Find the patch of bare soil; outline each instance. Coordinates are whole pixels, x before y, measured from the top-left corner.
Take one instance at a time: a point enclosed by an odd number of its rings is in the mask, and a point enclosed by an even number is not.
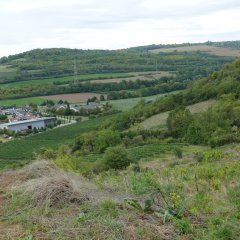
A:
[[[92,83],[118,83],[122,81],[134,81],[138,80],[143,81],[150,81],[158,79],[162,77],[173,77],[177,74],[171,72],[167,72],[167,71],[165,72],[146,73],[141,74],[131,77],[122,78],[108,79],[100,79],[89,81]]]

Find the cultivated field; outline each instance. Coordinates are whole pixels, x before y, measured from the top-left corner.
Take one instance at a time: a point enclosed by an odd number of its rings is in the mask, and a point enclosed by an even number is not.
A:
[[[76,136],[82,133],[95,130],[101,123],[107,119],[111,119],[111,115],[106,117],[104,117],[93,119],[79,123],[77,123],[59,128],[57,128],[38,134],[21,139],[19,139],[0,144],[0,170],[12,166],[18,166],[25,163],[35,158],[36,154],[43,148],[54,148],[62,144],[67,144],[71,142]]]
[[[75,80],[80,81],[80,82],[93,80],[100,79],[107,79],[118,78],[129,77],[134,76],[134,73],[105,73],[101,74],[85,74],[76,76],[72,76],[53,78],[47,78],[30,80],[15,82],[10,83],[6,83],[0,84],[0,88],[17,87],[34,86],[45,85],[49,85],[53,84],[57,82],[60,83],[71,82]],[[0,72],[1,74],[1,70],[0,68]]]
[[[78,103],[85,102],[90,98],[94,97],[95,96],[99,99],[102,94],[92,93],[74,93],[72,94],[62,94],[58,95],[46,96],[42,97],[42,98],[50,100],[54,100],[58,101],[61,100],[65,101],[65,100],[71,103]],[[106,98],[106,95],[105,96]]]
[[[68,83],[72,82],[76,80],[80,82],[94,82],[98,83],[115,82],[119,82],[123,80],[129,81],[130,80],[134,81],[135,80],[139,79],[140,80],[150,80],[166,76],[168,77],[175,76],[175,73],[171,72],[130,72],[128,73],[114,73],[92,74],[87,74],[81,75],[75,76],[77,77],[72,76],[53,78],[38,79],[22,81],[15,82],[9,83],[1,83],[0,81],[0,88],[20,87],[37,86],[47,85],[51,85],[55,83],[61,84]],[[14,72],[13,70],[4,66],[0,65],[0,76],[10,72]]]
[[[38,104],[38,105],[44,102],[45,99],[40,97],[31,97],[27,98],[14,99],[6,100],[0,100],[0,106],[11,106],[15,105],[16,106],[20,106],[29,105],[31,103]]]
[[[200,45],[196,46],[189,46],[172,48],[158,49],[151,50],[151,52],[155,53],[164,52],[172,52],[177,51],[181,52],[188,51],[196,51],[205,52],[213,55],[220,56],[226,56],[239,57],[240,55],[240,50],[236,50],[227,48],[219,47],[204,45]]]
[[[152,116],[141,123],[141,127],[142,125],[145,129],[149,129],[154,128],[160,126],[164,126],[166,123],[167,117],[168,119],[169,112],[165,112],[163,113],[162,113]],[[216,100],[210,100],[206,101],[191,105],[186,108],[189,109],[192,114],[193,114],[205,111],[216,103]]]
[[[30,103],[39,104],[43,103],[46,99],[49,100],[57,101],[62,100],[66,100],[72,103],[78,103],[80,98],[80,102],[86,102],[89,97],[93,97],[94,96],[98,97],[102,94],[92,93],[74,93],[72,94],[65,94],[46,96],[33,97],[14,99],[0,100],[0,106],[11,106],[15,105],[16,106],[20,106],[29,105]],[[128,110],[135,106],[139,101],[139,100],[144,99],[147,101],[153,101],[157,98],[165,95],[167,94],[157,94],[159,95],[147,96],[149,97],[133,98],[117,100],[113,100],[107,101],[112,104],[115,109],[123,111]],[[73,102],[69,100],[72,98]],[[105,93],[103,95],[106,97]],[[180,91],[175,91],[178,92]],[[173,93],[175,92],[170,92]],[[101,102],[104,103],[106,102]]]
[[[17,70],[13,68],[12,67],[11,69],[9,65],[0,65],[0,83],[6,79],[7,77],[11,77],[15,76]]]
[[[159,157],[158,158],[167,153],[171,153],[174,152],[175,149],[181,147],[181,148],[185,145],[181,144],[161,143],[158,142],[158,143],[149,144],[141,146],[134,147],[128,148],[126,150],[129,155],[133,160],[137,161],[149,158]],[[104,155],[105,154],[91,154],[83,156],[83,158],[85,161],[92,162],[103,159]]]
[[[176,74],[172,72],[163,71],[161,72],[155,72],[137,73],[133,73],[135,76],[132,77],[108,79],[100,79],[92,80],[89,82],[94,83],[110,83],[110,82],[114,83],[118,83],[124,80],[127,81],[132,81],[141,80],[139,81],[147,80],[151,81],[152,80],[158,79],[162,77],[175,77],[176,75]]]
[[[0,106],[20,106],[29,105],[31,103],[38,104],[38,105],[44,102],[45,99],[40,97],[30,97],[28,98],[11,99],[7,100],[0,100]]]

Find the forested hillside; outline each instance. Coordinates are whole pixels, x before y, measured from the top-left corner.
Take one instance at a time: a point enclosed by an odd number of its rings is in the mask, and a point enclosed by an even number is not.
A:
[[[128,98],[141,97],[178,90],[185,89],[188,82],[207,76],[213,72],[219,70],[223,65],[232,61],[235,59],[235,55],[220,56],[201,51],[190,51],[156,52],[144,51],[145,47],[140,47],[122,50],[84,50],[59,48],[51,49],[37,49],[22,53],[6,57],[0,58],[0,99],[10,99],[68,93],[95,92],[108,95],[110,100]],[[223,47],[238,46],[236,41],[228,43],[222,42]],[[117,82],[112,82],[111,79],[117,78]],[[163,48],[170,47],[164,44]],[[146,46],[147,50],[153,47]],[[179,46],[184,46],[187,44],[183,44]],[[217,45],[221,43],[213,43]]]
[[[211,71],[219,69],[221,65],[234,59],[230,57],[219,57],[201,53],[167,53],[158,55],[145,52],[138,51],[138,48],[134,49],[118,50],[114,51],[106,50],[83,50],[58,48],[60,49],[37,49],[23,53],[1,58],[0,63],[7,67],[4,78],[0,76],[2,82],[11,81],[18,81],[31,79],[44,78],[75,75],[74,73],[80,74],[95,73],[131,72],[154,71],[158,70],[165,71],[177,71],[186,78],[195,79],[201,76],[207,76]],[[7,70],[12,73],[7,74]]]

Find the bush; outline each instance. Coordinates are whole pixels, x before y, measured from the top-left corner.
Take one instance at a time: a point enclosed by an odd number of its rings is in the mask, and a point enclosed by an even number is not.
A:
[[[105,129],[100,131],[99,131],[96,136],[95,144],[97,152],[102,153],[109,147],[112,147],[117,145],[120,144],[121,140],[120,134],[118,131],[114,131],[110,129]]]
[[[101,211],[104,215],[108,215],[112,217],[117,217],[118,215],[118,209],[116,203],[111,199],[110,199],[106,198],[108,199],[103,199],[100,205],[101,209]]]
[[[181,148],[179,147],[175,147],[173,151],[174,151],[175,156],[179,158],[182,158],[183,154],[183,152]]]
[[[125,149],[123,147],[119,146],[115,147],[113,147],[108,149],[105,154],[104,158],[106,166],[111,169],[111,168],[116,170],[119,169],[124,169],[129,166],[131,162],[130,158],[127,153]]]
[[[183,219],[174,219],[174,223],[176,227],[180,233],[181,234],[188,234],[192,232],[192,227],[191,223],[187,220]]]
[[[52,149],[46,149],[43,154],[42,153],[43,158],[48,159],[55,159],[57,157],[57,153]]]

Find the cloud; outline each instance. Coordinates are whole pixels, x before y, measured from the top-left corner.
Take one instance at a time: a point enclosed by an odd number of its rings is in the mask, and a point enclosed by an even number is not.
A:
[[[217,41],[226,40],[233,40],[238,38],[238,24],[240,21],[240,4],[239,0],[184,0],[180,1],[172,0],[123,0],[119,1],[107,0],[37,0],[33,1],[27,0],[0,0],[0,56],[11,54],[34,48],[57,47],[63,47],[82,48],[86,49],[95,48],[113,49],[148,44],[168,43],[213,40]]]

